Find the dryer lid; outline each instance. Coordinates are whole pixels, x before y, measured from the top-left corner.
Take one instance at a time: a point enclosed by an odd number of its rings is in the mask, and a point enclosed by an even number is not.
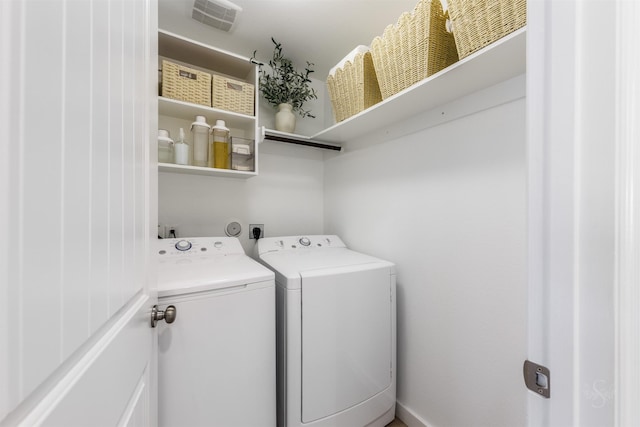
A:
[[[299,289],[301,285],[301,273],[314,271],[314,274],[333,274],[337,270],[341,271],[358,270],[388,267],[390,274],[395,274],[395,267],[393,263],[345,248],[332,248],[319,251],[288,251],[270,252],[260,255],[260,261],[276,272],[276,281],[288,289]]]

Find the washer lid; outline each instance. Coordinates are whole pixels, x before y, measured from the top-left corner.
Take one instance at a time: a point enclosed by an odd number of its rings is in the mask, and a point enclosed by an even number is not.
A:
[[[175,263],[160,265],[158,275],[158,297],[173,295],[185,294],[213,290],[265,281],[274,281],[274,273],[245,255],[222,255],[203,259],[189,258],[182,259]]]

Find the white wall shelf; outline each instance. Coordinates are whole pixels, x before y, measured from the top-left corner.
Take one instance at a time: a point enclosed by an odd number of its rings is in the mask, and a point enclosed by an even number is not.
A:
[[[202,115],[208,117],[214,117],[217,119],[225,120],[227,127],[244,129],[253,127],[255,123],[255,117],[229,111],[181,101],[160,96],[158,99],[158,110],[160,115],[168,116],[182,119],[192,121],[196,115]]]
[[[241,178],[249,178],[257,175],[257,172],[251,171],[242,171],[227,169],[222,169],[173,164],[169,163],[158,163],[158,172],[166,172],[196,175],[222,177]]]
[[[365,110],[310,137],[311,140],[339,143],[344,143],[367,134],[384,129],[392,124],[399,122],[419,113],[431,110],[439,106],[522,74],[526,73],[526,28],[522,28],[433,75]]]

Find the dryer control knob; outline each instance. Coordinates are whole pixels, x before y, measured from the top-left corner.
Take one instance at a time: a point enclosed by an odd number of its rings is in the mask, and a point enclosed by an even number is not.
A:
[[[175,244],[175,248],[180,251],[185,251],[189,250],[192,246],[192,245],[189,241],[185,240],[180,240]]]
[[[303,237],[299,239],[299,243],[304,246],[309,246],[311,242],[310,243],[310,239],[306,237]]]

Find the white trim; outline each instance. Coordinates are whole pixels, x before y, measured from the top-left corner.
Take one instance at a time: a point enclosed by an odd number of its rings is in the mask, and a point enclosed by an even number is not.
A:
[[[640,49],[640,32],[636,26],[640,20],[640,5],[632,1],[617,0],[617,24],[616,129],[616,257],[615,274],[616,328],[616,381],[615,426],[636,426],[640,424],[640,350],[640,151],[638,144],[640,137],[640,126],[637,121],[640,114],[640,59],[637,54]]]
[[[550,42],[547,27],[551,25],[546,18],[550,7],[546,1],[528,1],[527,6],[527,72],[526,76],[527,132],[527,214],[528,257],[527,262],[528,300],[528,341],[527,358],[537,363],[549,366],[548,335],[548,297],[545,285],[545,230],[546,226],[545,207],[545,147],[544,143],[546,118],[545,94],[548,90],[548,76],[546,72],[546,56]],[[546,400],[530,392],[527,398],[527,422],[530,427],[548,426],[549,406]]]
[[[396,417],[399,419],[409,427],[430,427],[425,420],[424,420],[408,408],[399,402],[396,402]]]
[[[10,325],[10,292],[9,288],[10,278],[9,246],[11,239],[5,234],[3,242],[0,246],[0,314],[0,321],[3,325],[0,330],[0,376],[3,380],[0,386],[0,421],[11,408],[10,355],[5,349],[10,348],[10,338],[8,325]],[[19,77],[12,74],[12,67],[6,66],[0,68],[0,121],[0,127],[8,137],[11,145],[15,144],[14,138],[16,134],[15,125],[12,121],[10,110],[15,107],[15,100],[11,98],[11,85],[16,83],[11,77]],[[0,1],[0,57],[5,65],[13,63],[12,44],[19,41],[11,21],[14,16],[15,3]],[[4,230],[9,230],[10,222],[9,208],[10,204],[11,184],[16,181],[11,179],[10,168],[10,161],[15,151],[8,147],[0,158],[0,227]]]
[[[141,378],[139,382],[135,389],[133,396],[129,401],[129,404],[125,410],[120,420],[117,425],[117,427],[124,427],[135,424],[131,421],[135,415],[135,411],[138,410],[142,399],[146,399],[146,389],[148,386],[148,373],[146,370],[144,374]],[[141,404],[146,404],[143,400]]]
[[[577,194],[576,177],[577,170],[576,123],[578,89],[576,80],[577,60],[576,52],[577,10],[575,2],[558,2],[553,0],[527,1],[528,38],[527,43],[527,154],[528,182],[527,186],[528,208],[528,321],[529,345],[526,357],[534,362],[547,366],[551,372],[551,399],[544,399],[533,393],[529,393],[527,421],[530,427],[575,425],[575,411],[576,381],[574,369],[578,355],[575,346],[575,316],[578,305],[576,299],[576,198]]]

